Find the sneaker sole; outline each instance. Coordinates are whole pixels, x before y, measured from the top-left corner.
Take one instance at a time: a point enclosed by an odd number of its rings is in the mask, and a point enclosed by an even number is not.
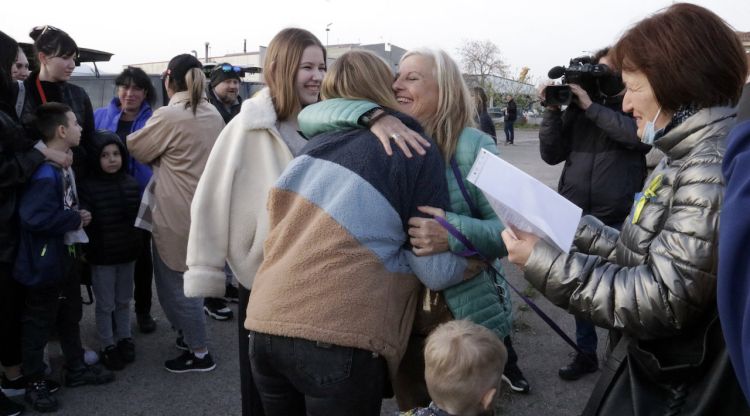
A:
[[[513,385],[509,378],[508,378],[503,374],[501,378],[502,378],[503,383],[504,382],[508,385],[510,389],[516,392],[523,393],[528,393],[530,389],[526,390],[520,387]]]
[[[180,370],[171,369],[165,366],[164,368],[169,372],[179,374],[179,373],[198,372],[208,372],[213,370],[217,367],[215,363],[210,367],[204,368],[195,368]]]
[[[235,303],[235,304],[239,303],[239,299],[238,298],[234,298],[224,297],[224,300],[227,302]]]
[[[26,390],[25,388],[19,389],[5,388],[1,388],[3,389],[0,389],[5,396],[10,397],[14,397],[18,396],[25,395]]]
[[[234,315],[221,315],[216,313],[212,311],[206,307],[204,307],[204,313],[210,317],[214,319],[219,321],[223,321],[231,319]]]

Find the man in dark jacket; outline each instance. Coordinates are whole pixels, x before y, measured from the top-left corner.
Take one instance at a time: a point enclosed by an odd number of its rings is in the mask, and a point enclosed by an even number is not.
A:
[[[221,63],[212,69],[210,76],[210,83],[208,89],[209,102],[214,105],[221,115],[225,123],[229,123],[233,117],[237,115],[241,108],[241,97],[239,96],[240,80],[244,73],[242,68],[226,63]],[[207,315],[217,320],[227,320],[233,318],[233,312],[228,308],[226,299],[236,302],[238,298],[237,290],[231,282],[233,277],[231,270],[226,266],[225,270],[227,277],[225,299],[219,298],[205,298],[204,310]]]
[[[517,107],[515,102],[512,96],[508,95],[507,98],[507,105],[504,120],[504,130],[506,137],[506,144],[514,145],[514,124],[517,119]]]
[[[239,95],[240,79],[244,74],[242,68],[226,63],[222,63],[214,67],[210,75],[210,83],[208,89],[208,96],[210,103],[214,105],[217,109],[226,123],[239,113],[241,106],[241,99]]]
[[[584,215],[593,215],[609,226],[619,229],[629,212],[635,195],[641,189],[646,173],[645,155],[651,146],[641,143],[636,134],[638,128],[633,118],[621,112],[622,95],[608,97],[601,93],[592,99],[586,91],[577,84],[569,84],[575,98],[564,112],[557,106],[547,106],[539,133],[541,158],[550,165],[566,162],[558,186],[559,193],[581,208]],[[598,367],[596,351],[597,339],[595,328],[591,322],[576,318],[576,337],[578,346],[586,354],[577,354],[571,363],[559,370],[559,376],[566,380],[575,380],[587,373],[595,372]],[[608,48],[595,54],[593,62],[608,64],[606,56]]]

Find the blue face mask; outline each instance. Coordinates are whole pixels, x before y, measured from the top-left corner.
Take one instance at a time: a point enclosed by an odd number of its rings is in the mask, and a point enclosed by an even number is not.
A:
[[[661,105],[656,115],[653,120],[646,123],[643,133],[642,138],[642,142],[643,142],[649,145],[653,145],[657,132],[655,129],[655,123],[659,115],[661,110]]]

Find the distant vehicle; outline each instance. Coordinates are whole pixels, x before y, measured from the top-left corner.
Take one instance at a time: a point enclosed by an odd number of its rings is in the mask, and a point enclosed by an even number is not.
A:
[[[492,107],[488,108],[488,113],[493,123],[497,126],[502,126],[504,122],[504,117],[505,113],[504,109],[503,109],[499,107]]]

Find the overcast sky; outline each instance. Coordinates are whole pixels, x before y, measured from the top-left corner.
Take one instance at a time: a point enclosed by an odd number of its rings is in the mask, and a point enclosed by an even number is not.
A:
[[[19,41],[29,42],[28,31],[35,25],[50,24],[67,31],[80,46],[114,53],[111,62],[98,65],[101,71],[117,72],[126,64],[168,60],[175,55],[195,50],[203,57],[205,41],[211,44],[210,55],[242,52],[243,40],[247,39],[248,51],[256,51],[259,45],[266,45],[281,28],[292,26],[306,28],[326,43],[326,27],[330,22],[329,43],[390,43],[408,49],[423,46],[441,47],[458,59],[457,48],[466,40],[490,40],[499,46],[504,60],[513,71],[527,65],[535,77],[542,78],[553,65],[567,65],[568,59],[613,43],[624,30],[639,20],[673,2],[662,0],[620,0],[616,1],[574,0],[543,1],[539,0],[431,0],[362,0],[160,1],[127,0],[123,1],[61,1],[35,0],[28,3],[12,0],[4,3],[0,21],[0,29]],[[739,31],[750,31],[750,0],[701,0],[692,2],[708,7]]]

